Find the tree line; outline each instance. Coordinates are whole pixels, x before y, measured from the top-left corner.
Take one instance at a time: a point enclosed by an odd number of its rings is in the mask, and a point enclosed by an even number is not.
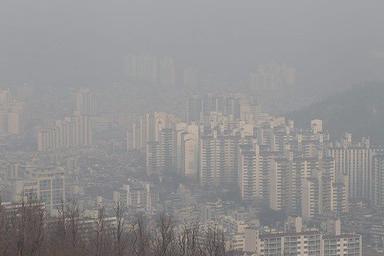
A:
[[[100,208],[96,217],[90,222],[86,222],[82,215],[77,203],[73,202],[61,205],[57,217],[49,217],[43,204],[35,202],[23,202],[19,204],[7,205],[3,203],[0,207],[0,255],[5,256],[140,256],[218,256],[229,255],[226,251],[224,233],[216,226],[207,227],[198,223],[177,225],[172,217],[162,213],[152,221],[141,215],[129,218],[125,218],[125,209],[120,204],[116,204],[113,209],[113,221],[107,221],[105,208]]]

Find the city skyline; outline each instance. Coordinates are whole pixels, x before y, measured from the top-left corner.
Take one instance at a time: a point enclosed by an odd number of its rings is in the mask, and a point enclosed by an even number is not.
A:
[[[236,256],[378,256],[384,253],[384,65],[383,2],[378,0],[356,1],[307,1],[303,0],[281,1],[170,0],[52,1],[1,0],[0,9],[0,256]]]

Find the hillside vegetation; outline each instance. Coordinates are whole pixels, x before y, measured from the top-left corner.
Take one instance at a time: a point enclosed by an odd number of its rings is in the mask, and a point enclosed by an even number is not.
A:
[[[308,126],[309,120],[316,118],[323,119],[325,128],[329,131],[333,138],[341,135],[345,132],[351,132],[354,137],[370,137],[373,144],[384,144],[384,84],[370,84],[363,86],[353,88],[343,92],[338,93],[319,102],[313,104],[300,110],[290,113],[289,117],[295,121],[299,127]]]

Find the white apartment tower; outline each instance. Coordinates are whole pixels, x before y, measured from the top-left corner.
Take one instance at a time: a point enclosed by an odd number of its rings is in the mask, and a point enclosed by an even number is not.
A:
[[[207,134],[203,134],[200,138],[200,183],[204,186],[211,186],[230,185],[237,184],[238,176],[238,170],[239,166],[238,162],[239,156],[239,136],[230,134],[225,134],[225,132],[217,131],[216,129]]]
[[[89,89],[81,89],[76,92],[75,99],[75,112],[79,113],[82,115],[87,115],[92,116],[96,115],[97,108],[96,105],[96,98],[93,92]]]
[[[248,144],[241,146],[240,155],[239,181],[240,192],[241,194],[242,200],[249,201],[261,200],[263,194],[262,193],[263,185],[262,183],[263,179],[260,164],[259,150],[259,146],[255,144],[253,145]]]
[[[352,200],[369,200],[371,193],[372,175],[372,159],[374,155],[374,149],[369,146],[369,144],[363,143],[359,143],[357,144],[337,145],[330,148],[330,155],[335,159],[336,176],[339,177],[346,175],[349,177],[349,198]]]
[[[64,120],[60,120],[56,121],[53,125],[43,128],[38,131],[37,141],[37,145],[38,151],[44,152],[59,149],[69,148],[73,147],[90,146],[92,143],[92,124],[89,116],[83,115],[75,115],[70,117],[66,117]]]

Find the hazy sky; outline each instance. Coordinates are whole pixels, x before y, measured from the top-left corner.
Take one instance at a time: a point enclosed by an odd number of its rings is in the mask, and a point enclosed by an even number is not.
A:
[[[220,0],[106,0],[102,1],[92,0],[0,0],[0,81],[4,84],[14,84],[26,82],[42,83],[51,85],[104,84],[121,79],[123,57],[130,52],[140,52],[174,56],[180,63],[196,66],[208,71],[223,74],[234,80],[244,78],[257,64],[273,61],[281,61],[297,68],[301,83],[311,86],[327,85],[331,87],[368,80],[382,79],[384,64],[384,1],[355,0],[300,0],[269,1],[245,0],[232,1]]]

